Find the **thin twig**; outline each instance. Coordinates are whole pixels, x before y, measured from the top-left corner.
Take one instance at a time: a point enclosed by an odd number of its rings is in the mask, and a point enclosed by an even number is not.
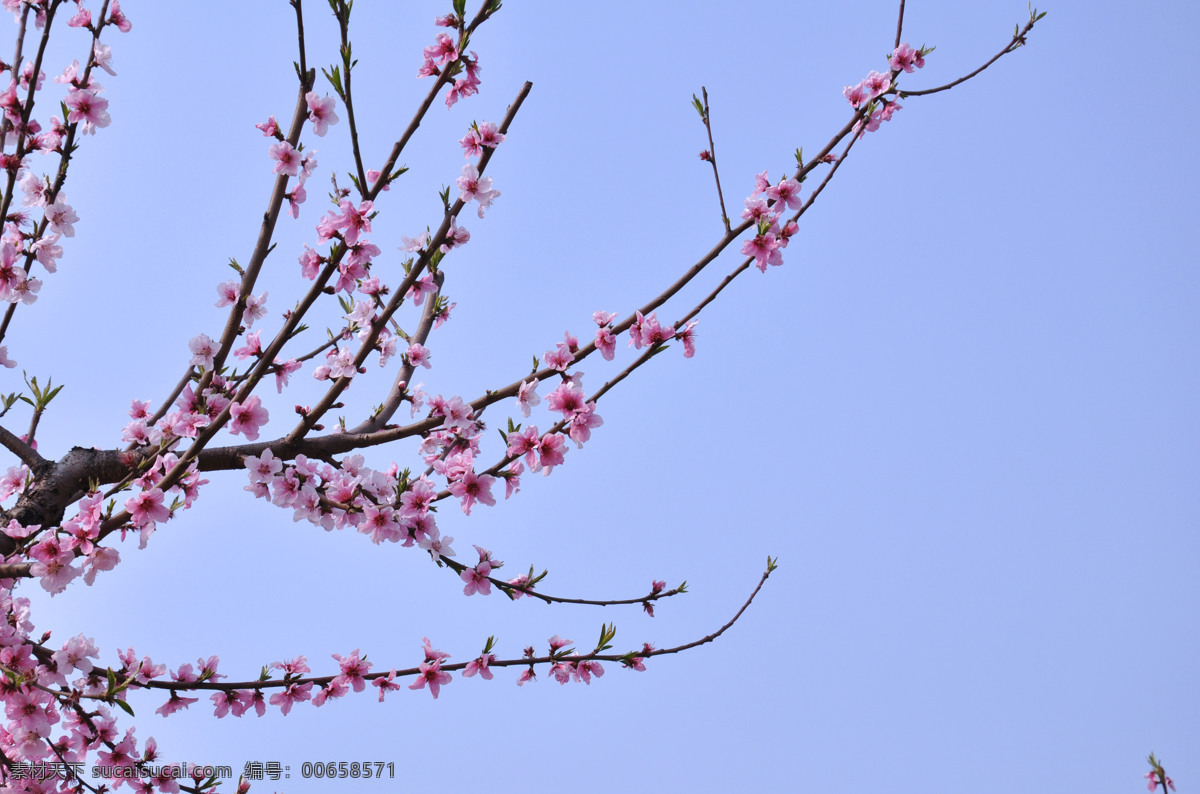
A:
[[[1015,34],[1008,45],[980,67],[969,73],[949,83],[935,88],[913,91],[903,90],[899,92],[900,98],[929,95],[948,90],[973,78],[985,70],[1005,55],[1014,51],[1018,47],[1025,44],[1025,38],[1034,26],[1036,19],[1031,18],[1021,30]]]
[[[711,126],[710,110],[706,87],[702,86],[703,106],[703,120],[709,140],[709,160],[713,170],[721,211],[723,225],[727,235],[730,231],[730,222],[726,209],[721,186]]]
[[[596,652],[586,654],[556,655],[490,661],[488,667],[528,666],[564,662],[600,661],[625,662],[633,657],[644,658],[674,654],[712,642],[721,636],[735,624],[750,606],[775,568],[773,560],[752,592],[733,617],[715,631],[696,640],[677,646],[661,649],[645,648],[624,654],[607,654]],[[257,690],[307,684],[325,686],[340,676],[315,676],[233,682],[196,681],[192,682],[168,681],[148,681],[144,684],[130,684],[145,689],[184,691],[208,690],[212,691]],[[419,667],[395,670],[394,678],[415,676],[422,672]],[[438,666],[442,672],[455,672],[466,668],[469,661]],[[362,676],[367,681],[393,676],[391,671],[381,671]],[[121,671],[111,671],[118,676]]]

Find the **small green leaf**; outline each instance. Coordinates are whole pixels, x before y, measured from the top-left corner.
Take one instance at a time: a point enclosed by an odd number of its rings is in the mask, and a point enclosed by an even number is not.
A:
[[[111,702],[131,716],[135,716],[134,712],[132,708],[128,703],[123,700],[119,699],[115,699]]]

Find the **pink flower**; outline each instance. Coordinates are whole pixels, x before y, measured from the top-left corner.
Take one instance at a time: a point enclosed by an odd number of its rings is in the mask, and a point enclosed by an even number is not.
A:
[[[1151,771],[1143,776],[1148,780],[1147,791],[1155,791],[1160,785],[1164,785],[1164,791],[1168,786],[1171,791],[1175,791],[1175,785],[1170,777],[1165,775],[1160,779],[1157,771]]]
[[[547,433],[540,439],[537,451],[539,456],[538,468],[530,467],[532,471],[542,470],[544,475],[549,475],[554,466],[562,465],[565,459],[566,447],[564,437],[560,434]]]
[[[387,676],[377,678],[372,681],[372,685],[379,689],[379,702],[383,702],[386,693],[400,689],[400,685],[395,683],[395,669],[391,669]]]
[[[343,238],[348,245],[354,245],[358,240],[361,232],[371,232],[370,215],[374,210],[372,201],[364,201],[356,209],[350,201],[343,199],[339,205],[342,211],[341,217],[334,217],[333,227],[339,229],[344,229]]]
[[[214,305],[218,308],[233,305],[237,301],[239,293],[239,286],[237,282],[231,280],[218,285],[217,288],[220,300]]]
[[[282,362],[276,359],[274,363],[277,368],[275,372],[277,392],[281,393],[284,387],[288,385],[291,374],[297,371],[301,368],[301,363],[295,359],[291,359]]]
[[[864,83],[860,83],[854,87],[846,86],[843,90],[843,94],[856,111],[863,105],[867,98],[867,92]]]
[[[469,515],[472,507],[478,501],[490,506],[495,506],[495,500],[491,493],[491,487],[494,482],[495,478],[489,475],[477,475],[473,470],[468,472],[459,480],[451,484],[449,490],[452,495],[462,500],[461,504],[464,514]]]
[[[465,229],[457,226],[456,218],[452,217],[450,222],[450,226],[442,243],[440,249],[443,254],[448,253],[452,248],[466,244],[470,238],[470,233]]]
[[[486,653],[476,659],[468,663],[462,674],[465,677],[472,677],[478,674],[482,678],[486,680],[492,680],[494,676],[489,667],[490,662],[495,661],[495,655]]]
[[[268,293],[264,292],[261,296],[246,295],[245,306],[242,317],[242,323],[247,327],[251,327],[255,321],[265,316],[267,312],[266,303]]]
[[[306,191],[302,183],[296,186],[292,191],[286,194],[289,204],[289,213],[294,219],[298,218],[300,205],[306,201],[307,195]]]
[[[766,195],[775,200],[773,211],[780,213],[786,208],[794,210],[799,209],[802,203],[799,195],[800,191],[800,183],[793,179],[785,179],[775,186],[767,189]]]
[[[110,47],[101,43],[99,40],[96,40],[93,48],[93,61],[95,65],[111,75],[116,76],[116,72],[111,67],[110,62],[112,55]],[[27,62],[27,66],[32,67],[32,63]]]
[[[547,366],[561,372],[565,372],[570,366],[574,359],[574,355],[565,343],[559,343],[556,347],[554,351],[549,351],[544,354],[543,359]]]
[[[751,256],[755,259],[755,263],[762,273],[766,271],[768,265],[782,265],[782,256],[779,251],[780,243],[773,233],[768,232],[759,234],[744,244],[741,253]]]
[[[505,499],[509,498],[520,490],[520,475],[524,473],[525,467],[520,461],[515,461],[507,467],[504,474],[505,486]]]
[[[508,433],[506,439],[508,444],[506,453],[508,457],[519,458],[524,455],[526,462],[530,467],[535,472],[539,467],[537,463],[537,453],[541,443],[538,429],[536,425],[530,425],[524,429]]]
[[[429,351],[423,345],[413,342],[409,347],[405,354],[412,366],[422,366],[427,369],[431,368],[429,361]]]
[[[366,685],[364,675],[370,671],[372,664],[360,658],[360,649],[356,649],[347,657],[343,657],[337,654],[332,654],[332,658],[338,661],[341,673],[337,678],[342,679],[343,683],[347,684],[356,692],[362,692]]]
[[[214,716],[221,718],[232,712],[235,717],[241,717],[251,705],[253,696],[249,690],[234,690],[230,691],[218,691],[209,698],[215,705]]]
[[[497,125],[492,122],[485,122],[478,125],[478,139],[481,146],[495,149],[498,145],[506,139],[506,135],[499,133]]]
[[[680,340],[684,347],[684,357],[689,358],[693,357],[695,353],[695,333],[694,328],[698,321],[692,320],[683,328],[677,332],[676,338]]]
[[[889,64],[894,71],[898,71],[902,70],[908,73],[912,73],[915,67],[920,68],[924,66],[924,59],[919,51],[915,50],[907,43],[901,43],[894,51],[892,55],[889,59]]]
[[[80,574],[80,570],[73,567],[74,553],[67,549],[63,548],[58,550],[53,554],[45,554],[38,558],[30,567],[30,573],[35,577],[39,578],[41,586],[52,595],[62,592],[73,579]]]
[[[547,403],[550,410],[562,413],[567,420],[575,413],[583,409],[585,404],[585,398],[581,387],[572,381],[565,381],[547,396]]]
[[[488,578],[491,571],[491,563],[487,560],[481,560],[475,567],[466,569],[460,574],[460,578],[466,583],[464,587],[464,595],[469,596],[476,594],[490,595],[491,589],[491,584]]]
[[[63,256],[63,248],[57,244],[60,237],[58,233],[47,235],[33,243],[30,248],[38,260],[48,272],[55,273],[57,269],[57,259]]]
[[[402,245],[400,249],[410,252],[417,252],[424,249],[428,244],[430,239],[429,232],[427,231],[422,233],[416,238],[411,238],[401,234]]]
[[[10,467],[2,478],[0,476],[0,502],[8,499],[12,494],[21,492],[25,486],[26,480],[30,472],[28,468],[23,464],[19,466]],[[11,533],[12,524],[10,522],[10,536],[15,537]]]
[[[67,120],[71,123],[82,122],[82,134],[94,134],[96,128],[108,127],[112,120],[106,110],[109,104],[107,100],[97,95],[96,91],[89,89],[77,89],[69,92],[66,98],[65,103],[69,110]]]
[[[285,174],[289,176],[295,176],[299,173],[301,165],[301,158],[299,153],[288,141],[279,141],[269,147],[269,156],[278,162],[272,171],[276,174]]]
[[[230,421],[229,429],[232,434],[244,434],[249,441],[258,440],[260,427],[268,422],[269,418],[268,412],[261,404],[260,398],[256,395],[252,395],[242,403],[234,402],[230,410]]]
[[[478,170],[474,164],[465,164],[462,169],[462,174],[457,180],[457,184],[460,189],[460,200],[465,203],[474,200],[478,202],[478,216],[482,219],[486,208],[491,206],[495,198],[500,195],[500,191],[491,189],[492,181],[491,177],[481,177]]]
[[[73,224],[80,219],[71,207],[65,203],[65,195],[60,192],[56,198],[55,202],[45,207],[44,214],[51,231],[72,238],[75,234]]]
[[[213,359],[215,352],[215,346],[213,340],[206,334],[201,333],[189,341],[189,348],[193,354],[189,364],[196,365],[211,370],[214,364]]]
[[[428,683],[429,691],[434,699],[438,698],[441,686],[451,683],[452,678],[451,674],[440,670],[440,660],[432,662],[423,662],[419,667],[419,674],[415,681],[408,686],[410,690],[423,689]]]
[[[579,661],[575,667],[575,672],[577,679],[582,681],[586,685],[590,685],[590,680],[593,675],[598,678],[604,676],[604,670],[600,663],[596,661]]]
[[[131,30],[131,23],[121,10],[119,0],[112,0],[110,8],[109,22],[117,26],[121,32],[126,33]]]
[[[444,554],[445,556],[452,557],[455,552],[450,546],[454,539],[452,535],[443,537],[436,534],[436,529],[431,533],[417,542],[419,546],[429,552],[431,557],[436,561]]]
[[[569,424],[569,436],[576,444],[578,448],[582,448],[583,444],[590,440],[591,429],[602,426],[604,422],[600,416],[595,414],[595,402],[590,402],[571,417]]]
[[[482,146],[477,128],[472,127],[464,138],[460,139],[459,142],[464,151],[464,157],[480,156],[482,153]]]
[[[255,124],[255,127],[261,131],[265,137],[275,137],[280,133],[280,129],[274,116],[273,115],[269,117],[267,122]]]
[[[283,690],[272,695],[269,700],[269,704],[281,707],[282,714],[287,715],[295,703],[311,700],[311,690],[313,685],[311,683],[297,684],[293,683],[286,686]]]
[[[374,170],[368,170],[366,173],[367,180],[370,185],[375,185],[382,175],[380,171]],[[390,183],[385,183],[382,187],[382,191],[390,191]]]
[[[406,295],[407,298],[413,301],[414,305],[420,306],[424,303],[425,295],[437,293],[438,288],[432,275],[427,275],[416,280]]]
[[[323,137],[326,133],[329,125],[336,123],[340,120],[334,111],[335,105],[335,99],[329,95],[321,99],[315,91],[309,91],[305,97],[309,111],[308,119],[313,122],[313,133],[319,137]]]
[[[425,60],[439,67],[458,59],[459,55],[456,43],[447,33],[437,33],[435,44],[425,47],[423,53]]]
[[[891,87],[891,79],[890,74],[882,73],[872,70],[862,83],[869,93],[869,98],[872,99],[876,98],[887,92]]]
[[[772,212],[767,203],[766,198],[751,196],[744,200],[745,207],[740,216],[743,220],[750,220],[756,224],[764,221],[768,221],[772,216]]]
[[[312,698],[312,702],[315,707],[322,707],[328,698],[337,699],[343,697],[349,690],[349,686],[338,678],[335,678],[324,687]]]
[[[533,585],[530,584],[530,576],[527,574],[523,574],[510,580],[509,579],[508,584],[515,588],[522,588],[526,590],[532,589]],[[514,601],[527,594],[520,589],[514,589],[511,594]]]
[[[531,408],[539,404],[542,400],[536,391],[539,383],[535,380],[521,382],[517,396],[518,404],[524,417],[529,417],[531,414]]]
[[[134,526],[140,529],[155,522],[168,520],[170,513],[169,509],[163,504],[165,495],[158,487],[140,493],[125,502],[124,506],[130,513]]]
[[[191,698],[181,697],[175,690],[171,690],[169,700],[154,712],[166,717],[177,711],[188,708],[193,703],[198,702],[198,698]]]
[[[354,352],[348,348],[337,347],[327,352],[326,356],[328,364],[327,376],[336,379],[342,377],[352,378],[359,373],[354,363]],[[318,374],[314,370],[314,375]]]

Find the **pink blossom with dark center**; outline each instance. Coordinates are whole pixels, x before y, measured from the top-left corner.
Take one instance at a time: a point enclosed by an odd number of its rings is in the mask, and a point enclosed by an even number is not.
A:
[[[322,99],[315,91],[309,91],[305,97],[309,112],[308,117],[313,124],[313,133],[319,137],[323,137],[326,133],[330,124],[338,123],[339,119],[334,110],[336,103],[334,98],[327,95]]]

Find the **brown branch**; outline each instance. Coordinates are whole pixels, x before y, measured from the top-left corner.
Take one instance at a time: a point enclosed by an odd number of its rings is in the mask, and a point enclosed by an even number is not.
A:
[[[721,211],[723,225],[727,235],[731,230],[729,217],[727,213],[720,181],[711,126],[710,111],[706,87],[702,86],[703,106],[702,119],[706,129],[709,143],[709,161],[713,170]]]
[[[626,654],[607,654],[596,652],[585,654],[543,656],[490,661],[488,667],[529,666],[548,663],[594,661],[624,662],[633,657],[645,658],[674,654],[712,642],[721,636],[735,624],[750,606],[771,574],[776,568],[775,560],[769,559],[767,567],[753,591],[732,618],[715,631],[699,639],[675,647],[634,651]],[[214,691],[257,690],[307,684],[324,686],[340,676],[314,676],[234,682],[197,681],[193,682],[163,681],[149,681],[144,684],[130,684],[147,689],[182,691]],[[441,671],[453,672],[467,668],[469,661],[439,666]],[[395,677],[408,677],[420,674],[420,668],[396,669]],[[363,676],[368,682],[391,675],[391,670],[369,673]]]
[[[37,470],[47,465],[48,461],[44,458],[25,441],[21,439],[6,428],[0,425],[0,445],[2,445],[15,455],[32,470]]]
[[[379,314],[372,325],[371,331],[362,342],[353,363],[356,368],[361,367],[374,347],[380,333],[405,299],[406,293],[418,277],[423,268],[428,266],[433,254],[443,242],[451,224],[465,205],[460,198],[445,214],[441,225],[428,244],[425,250],[395,292],[384,311]],[[293,445],[299,442],[328,411],[349,386],[352,378],[343,376],[333,383],[320,402],[310,411],[284,439],[285,445]],[[532,87],[532,83],[526,81],[510,106],[499,128],[500,133],[506,133]],[[490,148],[482,155],[478,164],[478,173],[483,174],[495,150]]]
[[[973,78],[984,71],[1003,56],[1012,52],[1026,43],[1025,38],[1034,26],[1038,18],[1031,15],[1030,19],[1020,31],[1015,33],[1009,44],[1007,45],[994,56],[975,70],[949,83],[935,88],[912,91],[898,91],[900,98],[929,95],[948,90]]]

